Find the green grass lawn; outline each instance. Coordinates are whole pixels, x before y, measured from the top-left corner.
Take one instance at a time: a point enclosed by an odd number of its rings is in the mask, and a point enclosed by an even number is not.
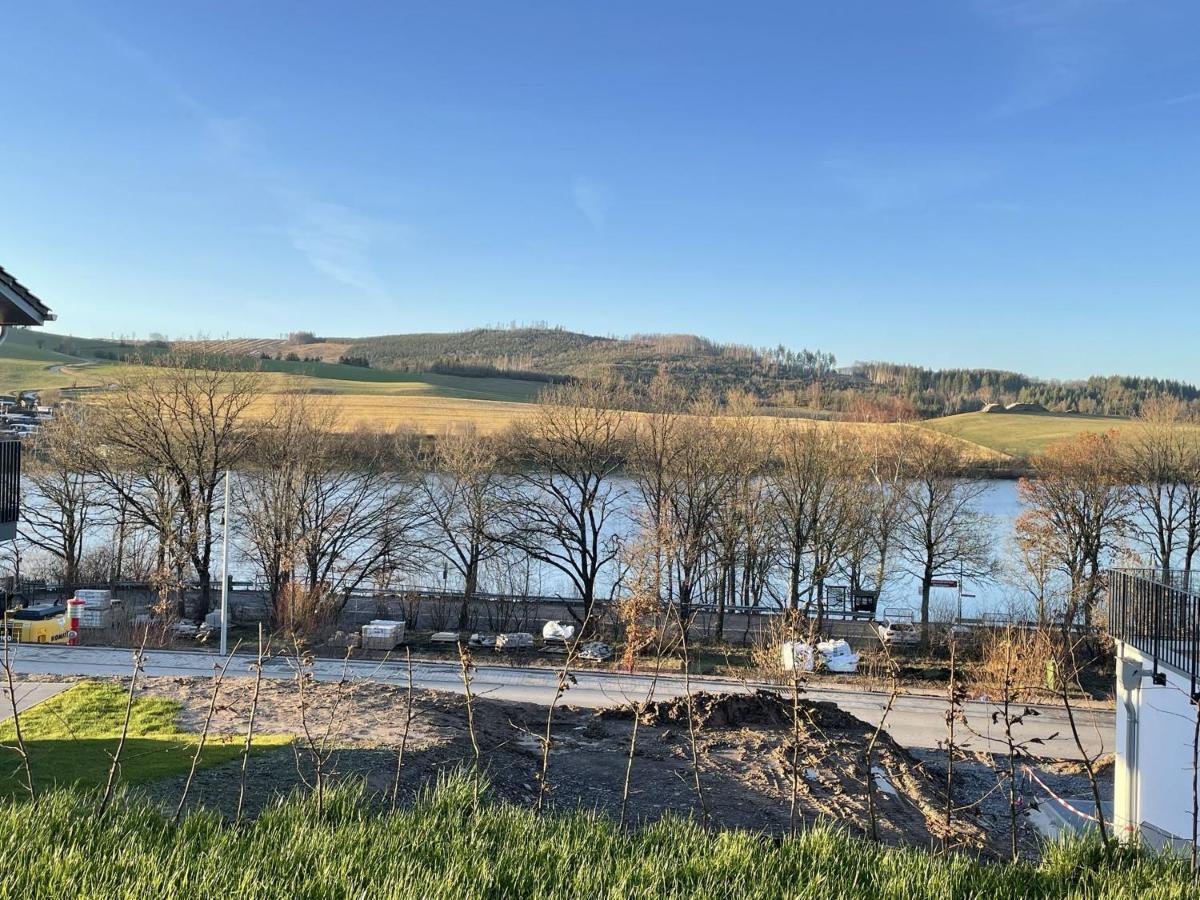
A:
[[[86,363],[85,358],[60,352],[52,348],[58,343],[49,336],[42,336],[31,330],[14,328],[0,347],[0,393],[15,393],[21,391],[70,386],[76,379],[72,376],[51,371],[52,366]]]
[[[1179,898],[1196,896],[1196,883],[1184,859],[1123,849],[1105,859],[1094,839],[1050,846],[1039,863],[981,863],[964,854],[881,847],[831,827],[811,827],[781,842],[749,831],[710,831],[691,821],[668,819],[648,827],[622,830],[612,820],[587,812],[539,816],[527,809],[484,800],[475,810],[467,779],[458,777],[408,808],[384,813],[378,799],[349,784],[331,790],[322,815],[311,796],[295,796],[269,808],[256,820],[235,828],[209,812],[194,812],[175,824],[150,805],[122,797],[101,820],[94,815],[94,799],[66,790],[43,797],[36,808],[25,802],[0,803],[0,897],[193,898],[570,898],[896,898]]]
[[[1132,420],[1119,417],[1106,417],[1045,413],[1006,413],[1000,414],[967,413],[925,421],[922,425],[1009,455],[1023,457],[1038,453],[1056,441],[1072,437],[1087,431],[1097,432],[1127,427]]]
[[[119,739],[124,716],[127,692],[115,683],[81,682],[21,715],[22,730],[30,757],[36,786],[43,791],[55,785],[103,786]],[[124,784],[139,784],[188,771],[199,737],[181,729],[177,722],[178,704],[167,699],[135,696],[128,737],[122,753],[121,779]],[[24,772],[15,753],[8,751],[0,760],[0,796],[18,798],[26,795]],[[240,754],[243,741],[208,739],[199,764],[206,767],[232,760]],[[262,750],[283,745],[290,739],[284,736],[255,736],[255,746]],[[0,742],[10,746],[15,740],[15,727],[10,719],[0,724]]]

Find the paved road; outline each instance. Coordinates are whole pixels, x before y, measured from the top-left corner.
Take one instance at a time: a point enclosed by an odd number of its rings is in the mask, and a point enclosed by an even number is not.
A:
[[[56,695],[71,686],[71,682],[16,682],[14,686],[17,702],[17,710],[22,713],[34,706]],[[12,717],[12,705],[5,686],[0,697],[0,722]]]
[[[131,672],[131,651],[100,648],[24,645],[13,656],[15,673],[86,676],[122,676]],[[551,669],[479,664],[474,673],[472,688],[476,695],[496,699],[546,704],[555,696],[556,676]],[[945,703],[941,698],[905,694],[898,698],[885,727],[898,742],[912,748],[934,749],[945,736]],[[643,700],[652,685],[649,676],[580,671],[563,702],[574,706],[596,708]],[[1039,755],[1079,758],[1062,706],[1038,706],[1039,714],[1017,730],[1021,739],[1040,737],[1046,743],[1031,749]],[[196,651],[147,651],[143,672],[151,676],[202,676],[212,674],[221,661],[214,652]],[[319,658],[313,668],[318,680],[337,680],[345,669],[348,678],[404,685],[407,677],[403,662],[344,661]],[[886,704],[886,694],[829,686],[812,686],[805,692],[809,699],[834,701],[843,709],[873,724],[878,723]],[[413,661],[414,684],[422,689],[462,693],[463,687],[457,662]],[[1081,735],[1090,754],[1113,749],[1114,715],[1111,710],[1087,709],[1077,712]],[[995,706],[982,702],[967,703],[968,722],[983,737],[967,738],[973,749],[1001,749],[1003,734],[991,720]],[[694,677],[692,690],[740,691],[757,687],[726,678]],[[683,679],[675,675],[659,677],[654,696],[661,698],[683,695]],[[290,679],[293,671],[287,659],[272,659],[265,668],[265,675]],[[251,677],[250,657],[238,656],[230,666],[226,677]]]

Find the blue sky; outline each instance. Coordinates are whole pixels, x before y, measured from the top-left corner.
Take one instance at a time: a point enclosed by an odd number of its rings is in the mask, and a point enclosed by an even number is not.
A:
[[[687,330],[722,340],[831,349],[842,362],[865,359],[1012,368],[1052,378],[1127,371],[1199,381],[1200,278],[1200,5],[1191,0],[912,0],[759,3],[659,2],[298,3],[292,2],[44,2],[6,7],[0,73],[0,262],[59,312],[59,330],[91,335],[270,336],[301,328],[338,336],[544,321],[598,334]]]

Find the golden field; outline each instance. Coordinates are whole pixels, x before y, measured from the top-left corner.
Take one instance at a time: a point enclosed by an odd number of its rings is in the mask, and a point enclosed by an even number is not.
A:
[[[543,383],[503,378],[482,378],[364,369],[329,363],[289,363],[269,359],[255,375],[263,392],[250,409],[253,415],[268,416],[278,396],[303,391],[314,403],[335,406],[343,429],[413,430],[434,434],[469,424],[484,433],[496,433],[532,413]],[[1083,432],[1127,428],[1129,419],[1046,413],[983,414],[968,413],[926,421],[917,426],[939,431],[971,445],[973,456],[982,463],[999,463],[1038,452],[1054,441]],[[138,366],[104,361],[91,362],[29,347],[0,348],[0,393],[32,389],[105,388],[137,374]],[[847,429],[890,427],[833,422],[819,422],[819,427]],[[803,418],[779,418],[763,415],[763,424],[812,422]]]

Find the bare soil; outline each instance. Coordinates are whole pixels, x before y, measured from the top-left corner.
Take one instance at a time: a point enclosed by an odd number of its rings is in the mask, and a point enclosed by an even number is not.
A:
[[[796,751],[797,824],[831,820],[864,835],[869,831],[864,750],[875,729],[829,702],[798,701],[799,723],[793,723],[791,698],[768,692],[753,694],[695,694],[691,711],[700,762],[702,805],[694,788],[687,699],[666,700],[647,707],[640,717],[627,810],[628,822],[645,823],[670,814],[708,818],[713,827],[742,827],[783,835],[790,827],[793,746]],[[248,772],[249,812],[312,781],[311,745],[327,746],[333,779],[361,778],[384,799],[391,793],[404,726],[407,692],[402,688],[365,682],[314,686],[310,705],[303,712],[294,683],[263,681],[255,732],[297,735],[292,747],[251,758]],[[1007,810],[991,764],[981,759],[960,763],[955,805],[962,808],[948,828],[944,821],[944,754],[908,752],[882,733],[875,749],[877,828],[881,841],[925,847],[949,845],[987,856],[1007,853]],[[620,811],[635,711],[631,708],[590,711],[562,706],[555,712],[546,804],[556,808],[597,810],[616,818]],[[543,706],[475,699],[475,734],[493,793],[505,801],[528,805],[535,803],[547,709]],[[444,773],[474,763],[464,697],[417,691],[399,793],[406,800]],[[180,701],[184,728],[202,730],[212,687],[211,679],[146,678],[144,692]],[[209,740],[243,741],[253,683],[242,679],[223,685]],[[199,772],[188,800],[232,814],[239,791],[239,762]],[[141,789],[173,809],[183,781],[178,777]],[[1086,794],[1086,778],[1057,772],[1048,764],[1041,771],[1067,793]],[[1022,843],[1035,849],[1032,828],[1022,825]]]

